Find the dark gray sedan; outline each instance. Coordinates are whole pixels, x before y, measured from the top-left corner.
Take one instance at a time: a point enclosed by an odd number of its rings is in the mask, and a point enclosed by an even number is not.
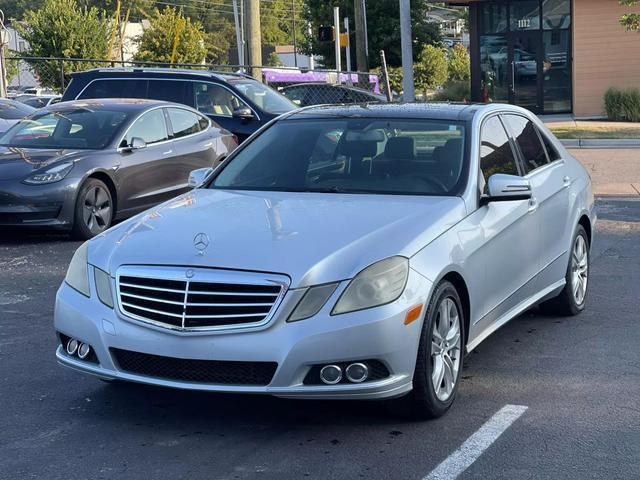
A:
[[[41,110],[22,120],[0,137],[0,231],[12,227],[35,226],[72,230],[77,237],[90,238],[106,230],[115,219],[125,218],[188,190],[188,173],[194,169],[217,166],[237,145],[231,133],[219,127],[206,117],[189,107],[160,101],[121,99],[100,99],[59,103]]]

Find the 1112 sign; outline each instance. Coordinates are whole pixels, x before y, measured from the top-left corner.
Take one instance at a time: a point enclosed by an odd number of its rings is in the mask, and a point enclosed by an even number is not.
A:
[[[531,19],[521,19],[519,20],[518,21],[518,28],[523,29],[530,28],[531,26]]]

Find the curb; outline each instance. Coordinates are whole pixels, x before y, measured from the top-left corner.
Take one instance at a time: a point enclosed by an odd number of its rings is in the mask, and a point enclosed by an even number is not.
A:
[[[577,149],[584,148],[619,148],[623,149],[632,148],[640,148],[640,139],[561,139],[560,141],[565,148],[573,148]]]

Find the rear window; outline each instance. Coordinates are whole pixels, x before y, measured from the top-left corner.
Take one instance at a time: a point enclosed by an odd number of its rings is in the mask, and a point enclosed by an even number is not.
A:
[[[147,98],[156,100],[160,100],[178,103],[193,106],[193,82],[176,80],[149,80]]]

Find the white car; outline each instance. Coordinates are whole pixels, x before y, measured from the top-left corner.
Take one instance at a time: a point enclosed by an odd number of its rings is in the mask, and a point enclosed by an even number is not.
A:
[[[56,353],[59,363],[99,377],[180,388],[224,392],[272,394],[283,397],[326,399],[381,399],[401,397],[405,409],[419,417],[441,416],[455,399],[464,355],[505,323],[536,304],[563,315],[575,315],[584,309],[587,291],[590,247],[596,219],[590,177],[534,115],[520,108],[506,105],[381,105],[302,108],[274,120],[238,148],[218,169],[194,171],[189,181],[197,188],[108,230],[77,249],[56,299],[55,326],[60,343]]]

